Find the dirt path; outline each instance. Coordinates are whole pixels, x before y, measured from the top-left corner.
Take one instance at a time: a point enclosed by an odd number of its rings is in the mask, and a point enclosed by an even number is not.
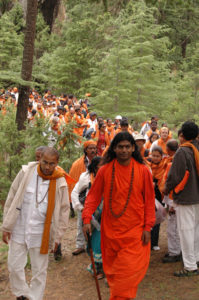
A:
[[[44,300],[97,300],[97,296],[94,281],[91,275],[86,271],[86,267],[90,262],[87,254],[82,254],[74,258],[71,253],[74,249],[75,245],[76,227],[76,219],[70,219],[69,227],[64,238],[63,245],[63,259],[59,262],[55,262],[53,257],[51,254],[48,272],[47,282]],[[174,271],[182,268],[181,263],[169,264],[162,264],[161,259],[167,251],[166,230],[166,223],[161,226],[160,241],[161,250],[157,252],[152,251],[151,258],[150,267],[145,278],[139,287],[137,298],[137,300],[190,300],[188,299],[199,300],[199,277],[185,278],[177,278],[172,275]],[[0,245],[0,300],[14,300],[9,288],[8,275],[6,260],[7,253],[6,249],[1,242]],[[105,284],[104,280],[99,281],[103,300],[109,300],[109,290]],[[31,270],[27,270],[27,277],[30,278],[31,274]]]

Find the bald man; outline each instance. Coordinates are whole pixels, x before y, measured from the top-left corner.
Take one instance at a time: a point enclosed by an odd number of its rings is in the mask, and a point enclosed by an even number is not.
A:
[[[11,289],[16,298],[20,300],[28,299],[31,300],[42,300],[45,287],[48,263],[48,250],[50,249],[55,252],[67,227],[69,212],[69,207],[68,189],[65,177],[65,172],[57,168],[59,157],[57,150],[45,146],[39,162],[31,162],[27,165],[22,167],[12,184],[4,207],[4,215],[2,228],[3,230],[3,241],[9,245],[8,262]],[[26,265],[28,252],[31,260],[32,276],[29,286],[26,281],[24,269]]]

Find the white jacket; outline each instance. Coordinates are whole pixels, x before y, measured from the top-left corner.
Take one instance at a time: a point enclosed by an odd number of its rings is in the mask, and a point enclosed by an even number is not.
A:
[[[17,175],[12,184],[5,203],[3,219],[2,230],[7,232],[11,232],[16,222],[21,209],[22,204],[26,187],[30,179],[33,174],[35,167],[38,163],[36,162],[30,162],[28,165],[22,166],[22,168]],[[70,206],[69,204],[68,189],[66,181],[64,177],[60,177],[56,181],[55,208],[54,209],[50,231],[50,241],[49,246],[51,249],[54,248],[54,243],[60,243],[63,235],[67,227],[69,216]]]
[[[89,187],[90,177],[90,173],[87,171],[83,173],[80,176],[79,180],[76,184],[71,194],[72,205],[73,205],[74,210],[82,211],[81,210],[83,209],[83,205],[80,203],[79,198],[79,194],[84,190]],[[88,191],[87,192],[88,194]]]

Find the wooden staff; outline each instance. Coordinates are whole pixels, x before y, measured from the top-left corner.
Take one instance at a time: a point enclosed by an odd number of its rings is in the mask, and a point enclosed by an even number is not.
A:
[[[93,254],[91,243],[91,237],[88,231],[87,233],[88,247],[90,254],[92,266],[93,267],[94,277],[96,285],[98,295],[98,299],[101,300],[102,300],[100,292],[99,283],[97,277],[97,275],[95,265]]]

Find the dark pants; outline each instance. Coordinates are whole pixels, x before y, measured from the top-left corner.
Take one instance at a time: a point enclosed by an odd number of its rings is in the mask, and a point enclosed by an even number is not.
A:
[[[151,232],[151,248],[155,247],[153,246],[158,246],[159,237],[160,225],[161,224],[156,224],[153,228]]]

